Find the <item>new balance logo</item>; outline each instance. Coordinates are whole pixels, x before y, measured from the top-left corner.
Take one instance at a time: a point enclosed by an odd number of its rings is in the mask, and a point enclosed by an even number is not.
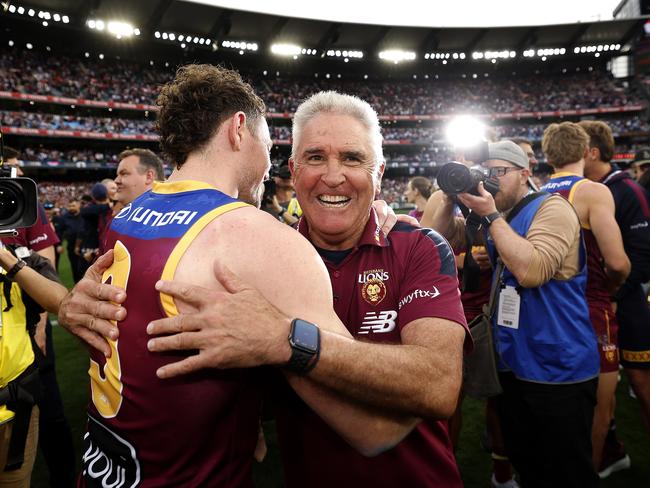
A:
[[[378,313],[374,312],[367,312],[362,323],[363,324],[360,328],[359,334],[369,334],[370,332],[377,333],[385,333],[390,332],[395,329],[396,325],[395,319],[397,318],[397,312],[393,310],[388,311],[382,311]]]

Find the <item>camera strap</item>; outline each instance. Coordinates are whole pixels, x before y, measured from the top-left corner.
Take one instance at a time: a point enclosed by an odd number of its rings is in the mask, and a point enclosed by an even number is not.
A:
[[[473,257],[471,251],[482,223],[481,217],[471,211],[466,215],[465,230],[465,237],[466,249],[462,274],[462,292],[475,292],[478,288],[479,282],[480,268]]]

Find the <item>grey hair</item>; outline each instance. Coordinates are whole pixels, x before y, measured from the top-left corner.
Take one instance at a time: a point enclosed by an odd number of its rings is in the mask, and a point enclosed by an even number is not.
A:
[[[375,156],[375,162],[378,167],[384,160],[382,145],[383,139],[377,113],[367,102],[355,96],[339,93],[335,91],[323,91],[313,95],[300,104],[293,118],[292,133],[293,144],[291,157],[296,161],[296,151],[304,126],[318,115],[325,113],[352,116],[368,129],[368,133]]]

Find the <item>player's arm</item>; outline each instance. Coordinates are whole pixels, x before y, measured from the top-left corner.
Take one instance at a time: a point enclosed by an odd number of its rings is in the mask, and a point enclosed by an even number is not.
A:
[[[463,344],[466,335],[453,254],[447,242],[438,234],[427,228],[411,235],[417,238],[405,263],[406,268],[398,275],[392,275],[388,285],[400,288],[400,302],[398,320],[403,325],[400,332],[402,344],[384,344],[363,342],[324,332],[322,357],[309,377],[329,388],[365,403],[405,414],[429,418],[447,418],[453,413],[458,397],[461,381]]]
[[[605,269],[613,289],[618,289],[623,283],[631,271],[631,263],[625,252],[619,226],[615,219],[615,203],[611,193],[607,187],[598,183],[591,183],[579,187],[581,197],[588,202],[589,214],[589,224],[605,262]]]

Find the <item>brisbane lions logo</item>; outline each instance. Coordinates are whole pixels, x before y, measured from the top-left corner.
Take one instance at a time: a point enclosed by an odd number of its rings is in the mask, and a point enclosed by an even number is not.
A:
[[[378,279],[368,279],[364,284],[362,288],[362,296],[364,300],[368,303],[372,305],[377,305],[385,298],[386,294],[386,287],[382,280]]]

